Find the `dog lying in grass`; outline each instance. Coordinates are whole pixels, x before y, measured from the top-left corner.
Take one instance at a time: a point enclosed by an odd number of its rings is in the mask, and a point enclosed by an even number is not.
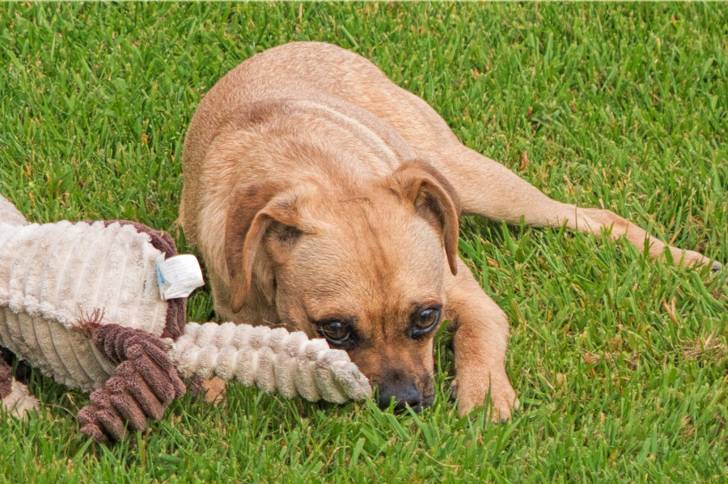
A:
[[[605,229],[615,238],[624,237],[641,250],[647,242],[652,258],[670,252],[673,260],[686,265],[712,264],[700,253],[668,246],[631,222],[607,210],[580,207],[555,201],[498,163],[462,145],[443,120],[426,102],[392,83],[376,66],[359,56],[333,45],[306,42],[281,45],[250,58],[223,77],[202,100],[191,122],[184,145],[184,183],[180,219],[187,239],[197,246],[207,264],[216,313],[223,319],[243,323],[266,323],[325,337],[333,347],[342,348],[378,388],[380,405],[408,405],[417,410],[433,402],[433,336],[442,319],[453,321],[458,410],[464,415],[491,396],[494,420],[507,419],[518,402],[504,367],[509,325],[503,311],[486,295],[458,255],[458,220],[461,213],[478,214],[492,219],[544,227],[560,227],[599,235]]]

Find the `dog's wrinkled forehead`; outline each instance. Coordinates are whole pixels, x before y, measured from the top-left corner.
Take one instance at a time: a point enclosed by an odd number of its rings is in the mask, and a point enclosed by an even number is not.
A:
[[[353,305],[364,299],[370,301],[400,297],[420,298],[440,291],[445,263],[445,256],[439,237],[429,224],[393,199],[373,200],[366,198],[342,200],[335,206],[331,206],[320,229],[317,233],[302,239],[296,250],[297,278],[311,295],[317,298],[336,297],[343,304],[348,297]]]

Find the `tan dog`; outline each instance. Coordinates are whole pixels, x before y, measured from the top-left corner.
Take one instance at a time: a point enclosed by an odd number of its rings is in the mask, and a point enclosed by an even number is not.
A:
[[[487,296],[457,255],[458,217],[462,211],[508,222],[573,229],[598,234],[607,228],[614,239],[623,236],[640,249],[648,239],[650,256],[659,257],[667,246],[675,260],[685,264],[709,264],[700,253],[669,247],[630,222],[607,210],[582,208],[552,200],[501,165],[462,145],[437,113],[422,100],[392,83],[378,68],[362,57],[324,43],[290,43],[258,54],[232,70],[211,89],[197,109],[186,136],[184,155],[184,187],[180,218],[188,240],[197,245],[207,265],[216,310],[220,318],[237,322],[277,324],[326,337],[333,346],[344,349],[379,389],[381,404],[387,405],[391,398],[418,408],[432,403],[433,333],[443,317],[456,323],[454,338],[458,404],[461,415],[482,404],[490,392],[496,420],[509,417],[517,399],[504,367],[509,324],[502,310]]]

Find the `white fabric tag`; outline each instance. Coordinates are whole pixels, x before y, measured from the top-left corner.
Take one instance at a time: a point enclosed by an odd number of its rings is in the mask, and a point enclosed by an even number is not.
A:
[[[161,260],[157,263],[156,270],[158,284],[161,298],[165,300],[186,297],[190,295],[195,289],[204,285],[202,273],[198,260],[194,255],[188,254],[182,254]]]

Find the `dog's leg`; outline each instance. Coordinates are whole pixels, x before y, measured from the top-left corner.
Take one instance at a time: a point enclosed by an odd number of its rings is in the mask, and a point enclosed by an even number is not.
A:
[[[489,393],[493,407],[492,420],[499,421],[508,419],[517,403],[516,396],[505,370],[505,357],[509,330],[506,316],[493,300],[486,295],[467,267],[459,260],[458,273],[447,293],[447,316],[455,322],[454,346],[456,373],[456,391],[459,413],[464,416],[475,407],[482,405]]]
[[[649,255],[654,258],[662,256],[667,247],[676,263],[686,265],[710,265],[714,271],[722,266],[697,252],[673,247],[654,237],[640,227],[608,210],[593,208],[583,208],[553,200],[499,163],[489,159],[468,148],[464,147],[446,161],[436,164],[454,185],[466,213],[478,214],[493,219],[516,224],[522,219],[528,225],[547,227],[565,226],[569,229],[598,235],[605,229],[613,239],[624,237],[641,251],[649,243]]]

